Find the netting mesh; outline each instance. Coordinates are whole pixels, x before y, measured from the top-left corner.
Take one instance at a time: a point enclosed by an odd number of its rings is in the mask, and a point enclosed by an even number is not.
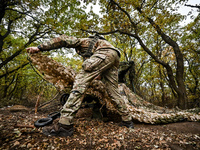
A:
[[[185,120],[194,121],[200,121],[200,114],[194,113],[190,110],[180,111],[181,110],[168,109],[154,105],[144,100],[137,95],[132,92],[125,84],[119,84],[119,88],[120,92],[123,96],[126,104],[133,119],[137,120],[141,122],[155,124],[176,122]],[[52,59],[47,56],[40,53],[30,54],[30,59],[32,63],[37,69],[42,74],[43,74],[45,79],[56,86],[59,91],[64,91],[69,93],[72,88],[75,77],[77,73],[70,67],[66,67]],[[116,111],[115,107],[111,102],[109,95],[106,90],[105,86],[101,80],[94,80],[90,85],[90,86],[86,92],[86,94],[93,96],[99,99],[100,103],[105,106],[111,111]]]

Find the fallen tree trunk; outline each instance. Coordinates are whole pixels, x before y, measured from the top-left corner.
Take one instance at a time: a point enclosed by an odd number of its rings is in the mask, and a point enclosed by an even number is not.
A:
[[[124,98],[126,104],[133,119],[137,120],[141,122],[154,124],[167,123],[182,121],[186,120],[191,121],[200,121],[200,115],[191,111],[193,110],[186,110],[184,111],[180,110],[168,109],[154,105],[144,100],[140,97],[132,92],[125,84],[122,83],[118,85],[121,94]],[[33,65],[43,74],[45,79],[56,86],[59,91],[64,91],[69,94],[72,88],[75,77],[77,73],[70,67],[66,67],[50,58],[40,53],[32,54],[30,56]],[[117,111],[112,103],[108,93],[107,92],[105,86],[101,80],[94,80],[90,85],[85,94],[96,99],[98,99],[101,105],[105,106],[108,110],[113,112],[117,112]]]

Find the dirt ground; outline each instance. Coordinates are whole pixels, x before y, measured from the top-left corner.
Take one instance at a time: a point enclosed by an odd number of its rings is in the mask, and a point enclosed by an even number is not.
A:
[[[20,112],[9,112],[11,111],[0,109],[0,149],[5,150],[12,150],[16,149],[20,150],[27,149],[33,150],[52,149],[62,150],[73,149],[93,149],[113,149],[128,150],[139,149],[144,150],[148,149],[185,150],[196,150],[200,149],[200,122],[184,122],[174,123],[162,125],[154,125],[139,123],[135,123],[135,129],[129,129],[125,127],[119,127],[118,122],[112,121],[103,122],[102,120],[94,119],[90,117],[86,116],[80,116],[75,119],[75,123],[74,125],[75,129],[74,136],[65,138],[57,137],[49,137],[42,134],[42,128],[33,128],[34,121],[47,116],[47,113],[40,113],[40,112],[35,115],[34,111],[30,113],[31,112],[26,111]]]

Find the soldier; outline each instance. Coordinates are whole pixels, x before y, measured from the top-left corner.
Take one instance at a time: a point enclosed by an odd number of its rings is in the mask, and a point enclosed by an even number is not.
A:
[[[73,133],[73,120],[74,116],[80,107],[83,99],[84,94],[92,80],[100,76],[104,79],[103,81],[112,100],[116,105],[118,111],[122,118],[122,122],[118,125],[125,126],[129,128],[134,128],[133,126],[132,117],[130,116],[124,101],[118,90],[118,71],[120,56],[120,52],[104,38],[98,35],[92,37],[86,38],[77,38],[65,35],[61,35],[60,37],[54,38],[49,41],[42,44],[37,47],[31,47],[27,48],[27,52],[32,53],[47,51],[54,49],[57,49],[62,47],[71,48],[75,48],[76,52],[84,58],[84,61],[82,65],[82,69],[78,75],[76,76],[73,88],[68,99],[63,107],[61,111],[61,116],[59,122],[53,126],[49,127],[43,127],[43,134],[47,135],[60,136],[71,136]]]

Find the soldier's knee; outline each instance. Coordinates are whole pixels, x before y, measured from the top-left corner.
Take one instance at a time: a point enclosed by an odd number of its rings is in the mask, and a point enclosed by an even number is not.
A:
[[[66,102],[64,107],[71,107],[75,105],[73,104],[79,103],[80,99],[82,95],[83,94],[76,90],[73,91],[72,90],[67,101]]]

